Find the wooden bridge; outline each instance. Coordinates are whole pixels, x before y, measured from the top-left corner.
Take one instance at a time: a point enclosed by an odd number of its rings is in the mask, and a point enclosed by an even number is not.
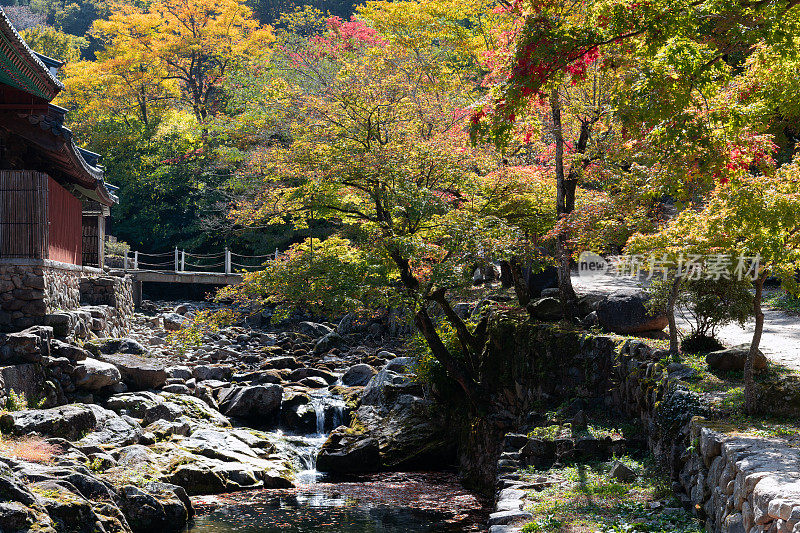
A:
[[[125,253],[121,268],[112,269],[112,273],[132,276],[134,288],[134,299],[137,305],[141,302],[142,283],[194,284],[219,286],[236,284],[242,281],[242,273],[261,268],[264,262],[277,257],[278,253],[263,255],[249,255],[237,254],[226,248],[223,252],[215,254],[195,254],[177,248],[172,252],[157,254],[148,254],[135,251]]]

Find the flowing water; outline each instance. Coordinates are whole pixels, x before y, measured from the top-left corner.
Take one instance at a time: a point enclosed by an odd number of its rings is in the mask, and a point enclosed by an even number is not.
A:
[[[307,435],[285,435],[286,441],[293,448],[299,471],[295,478],[298,488],[286,490],[261,490],[197,498],[193,500],[198,513],[187,529],[191,533],[424,533],[439,533],[481,531],[479,524],[485,523],[484,502],[462,489],[454,475],[439,473],[389,474],[364,477],[356,483],[325,483],[325,475],[316,471],[316,457],[330,430],[347,422],[344,401],[326,392],[312,394],[311,403],[316,415],[316,433]]]

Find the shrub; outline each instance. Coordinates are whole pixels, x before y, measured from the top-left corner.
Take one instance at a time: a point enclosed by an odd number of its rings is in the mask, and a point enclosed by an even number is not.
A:
[[[40,408],[44,401],[43,399],[32,403],[27,399],[25,393],[23,392],[18,393],[12,389],[9,392],[3,405],[4,410],[9,411],[19,411],[31,408]]]
[[[691,335],[698,336],[715,337],[716,328],[732,323],[736,323],[743,326],[748,319],[753,315],[753,297],[751,293],[752,284],[747,280],[726,279],[722,278],[718,280],[710,279],[693,280],[686,282],[678,302],[678,306],[691,322],[692,331]]]
[[[218,310],[203,310],[194,315],[190,322],[179,330],[169,334],[166,340],[177,349],[181,355],[190,347],[196,347],[201,345],[203,340],[204,335],[215,333],[220,329],[236,323],[239,319],[238,315],[233,311],[229,309],[222,309]]]
[[[276,305],[275,318],[281,320],[296,312],[318,317],[333,317],[369,304],[373,306],[386,301],[392,269],[388,262],[368,251],[352,246],[349,240],[338,237],[331,237],[325,240],[309,239],[291,246],[287,252],[264,264],[264,269],[256,272],[245,273],[241,284],[221,289],[216,296],[218,300],[231,299],[237,304],[250,308]]]
[[[675,303],[675,312],[682,315],[690,324],[691,332],[683,341],[681,350],[691,353],[700,353],[717,349],[720,345],[715,336],[717,328],[732,323],[743,325],[753,315],[753,297],[750,291],[752,286],[750,281],[721,278],[717,280],[709,279],[686,280],[681,286],[680,292]],[[672,283],[671,279],[655,279],[647,290],[650,296],[647,306],[652,313],[665,313]]]
[[[681,350],[685,353],[690,353],[701,354],[723,349],[724,345],[714,337],[697,333],[692,333],[684,338],[681,343]]]
[[[130,251],[130,245],[123,241],[118,241],[114,242],[107,240],[104,242],[105,254],[111,256],[123,256]]]

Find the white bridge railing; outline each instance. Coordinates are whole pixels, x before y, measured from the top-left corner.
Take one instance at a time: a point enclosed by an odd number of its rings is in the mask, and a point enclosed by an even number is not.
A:
[[[169,271],[177,273],[188,272],[196,272],[232,274],[238,271],[260,269],[267,260],[275,259],[279,253],[277,249],[274,254],[258,255],[247,255],[234,253],[227,246],[223,252],[214,254],[196,254],[181,250],[176,247],[173,252],[169,252],[158,254],[150,254],[137,251],[127,251],[123,257],[123,271],[129,271],[144,270]]]

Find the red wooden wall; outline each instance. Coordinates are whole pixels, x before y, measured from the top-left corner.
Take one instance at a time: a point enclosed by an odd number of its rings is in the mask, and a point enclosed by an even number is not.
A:
[[[81,202],[50,177],[49,182],[48,204],[49,224],[49,259],[66,263],[81,265],[82,255],[82,206]]]

